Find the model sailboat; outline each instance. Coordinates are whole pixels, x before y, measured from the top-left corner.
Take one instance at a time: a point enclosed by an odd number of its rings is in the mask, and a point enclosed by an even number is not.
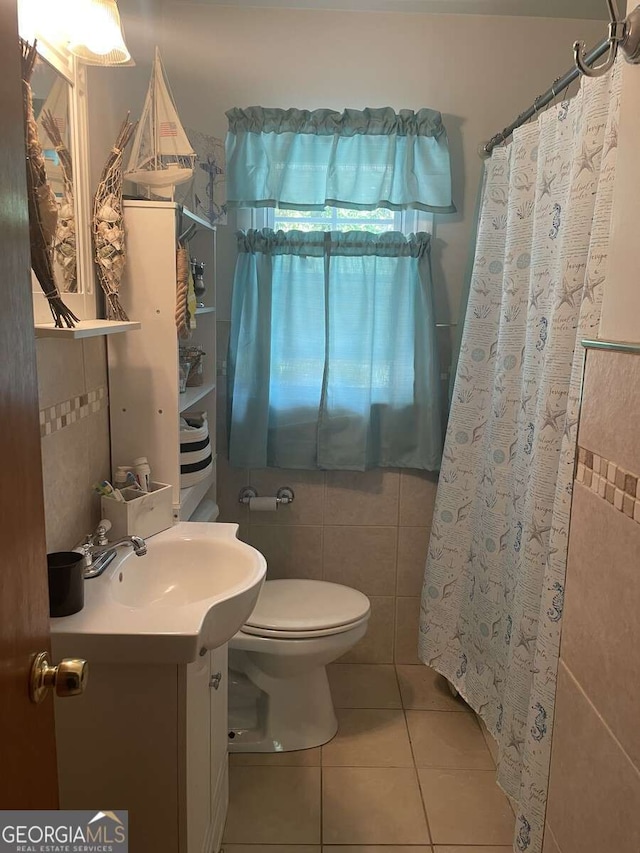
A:
[[[193,174],[196,158],[195,153],[180,122],[175,104],[167,82],[159,51],[156,46],[155,58],[150,82],[141,119],[133,142],[131,156],[124,177],[128,180],[147,187],[157,196],[172,199],[175,186],[189,180]]]

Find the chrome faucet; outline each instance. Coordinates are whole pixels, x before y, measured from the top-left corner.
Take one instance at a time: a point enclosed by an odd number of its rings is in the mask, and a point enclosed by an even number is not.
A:
[[[87,535],[83,541],[76,546],[75,550],[82,554],[84,558],[84,575],[85,579],[95,578],[102,574],[115,557],[119,547],[126,546],[132,547],[136,556],[143,556],[147,554],[147,546],[143,539],[135,535],[124,537],[115,542],[109,542],[106,535],[111,527],[111,523],[107,520],[102,520],[93,534]]]

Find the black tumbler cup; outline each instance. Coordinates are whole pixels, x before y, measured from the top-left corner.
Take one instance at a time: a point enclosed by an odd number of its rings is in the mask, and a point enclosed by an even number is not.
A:
[[[61,617],[70,615],[80,611],[84,605],[84,558],[82,554],[75,552],[54,552],[47,555],[50,613],[50,617]]]

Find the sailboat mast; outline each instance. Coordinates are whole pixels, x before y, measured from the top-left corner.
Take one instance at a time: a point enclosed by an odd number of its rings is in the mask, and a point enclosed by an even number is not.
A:
[[[152,99],[152,107],[151,111],[152,121],[152,128],[154,144],[154,161],[156,171],[159,167],[159,158],[160,144],[159,133],[158,110],[157,85],[158,70],[160,65],[160,60],[159,49],[156,45],[153,72]]]

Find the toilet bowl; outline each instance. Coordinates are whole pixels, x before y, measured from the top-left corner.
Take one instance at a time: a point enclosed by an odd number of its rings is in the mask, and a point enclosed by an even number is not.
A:
[[[364,594],[343,585],[311,580],[273,580],[264,584],[255,608],[247,622],[229,642],[229,752],[273,752],[306,749],[326,743],[336,734],[337,726],[326,670],[327,665],[348,651],[366,634],[371,605]]]

